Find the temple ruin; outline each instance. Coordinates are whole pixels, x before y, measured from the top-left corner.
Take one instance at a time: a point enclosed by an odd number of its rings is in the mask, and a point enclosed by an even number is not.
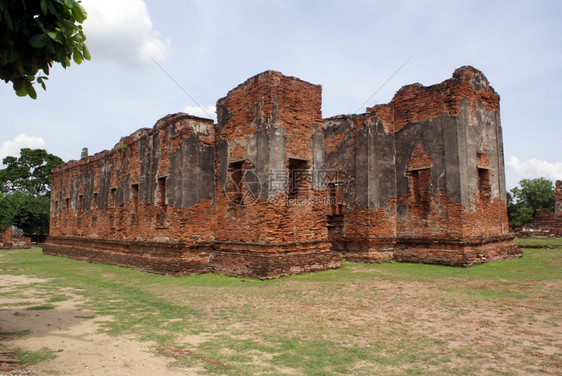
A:
[[[562,236],[562,180],[556,180],[554,188],[555,198],[555,210],[553,212],[546,208],[543,208],[534,215],[531,223],[516,230],[519,236]]]
[[[217,122],[181,113],[162,117],[153,128],[143,128],[120,140],[113,149],[63,164],[54,170],[52,183],[50,235],[43,247],[45,253],[175,275],[214,272],[230,275],[269,278],[341,267],[343,259],[368,262],[401,261],[465,266],[522,256],[508,231],[499,97],[482,73],[469,66],[457,69],[450,80],[428,87],[413,83],[400,89],[390,103],[369,108],[362,114],[321,118],[321,87],[274,71],[267,71],[248,79],[217,102]]]
[[[15,226],[9,226],[0,233],[0,249],[20,249],[31,248],[31,238],[24,236],[23,230]]]

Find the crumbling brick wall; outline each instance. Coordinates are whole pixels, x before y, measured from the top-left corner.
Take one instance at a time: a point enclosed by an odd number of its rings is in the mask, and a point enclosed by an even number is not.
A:
[[[555,183],[555,211],[553,224],[552,229],[553,234],[561,236],[562,234],[562,180],[557,180]]]
[[[499,98],[482,73],[469,66],[458,69],[450,80],[426,88],[417,83],[401,89],[390,103],[369,108],[366,113],[321,119],[321,87],[271,70],[248,79],[217,102],[218,123],[184,114],[167,115],[151,129],[142,129],[123,139],[112,149],[55,168],[52,183],[50,236],[43,249],[47,253],[135,267],[157,272],[177,274],[217,271],[228,274],[266,278],[340,267],[343,255],[349,259],[367,261],[401,260],[458,265],[467,265],[521,255],[508,235],[499,104]]]
[[[214,194],[214,129],[212,121],[185,115],[174,115],[162,119],[151,129],[142,129],[121,140],[111,151],[104,151],[93,156],[70,162],[54,170],[52,185],[52,217],[50,232],[51,236],[74,236],[115,240],[124,239],[146,241],[169,239],[189,242],[195,235],[201,240],[210,240],[208,232],[204,230],[214,222],[210,207]]]
[[[112,150],[85,157],[78,161],[73,161],[54,169],[52,183],[50,237],[43,247],[45,253],[63,255],[107,263],[136,266],[148,270],[178,274],[207,271],[208,243],[213,240],[214,214],[214,125],[212,121],[183,114],[177,114],[163,118],[151,129],[142,129],[120,140]]]
[[[324,121],[326,160],[329,168],[342,168],[348,176],[344,189],[344,225],[336,244],[350,259],[375,261],[396,258],[404,260],[465,265],[520,254],[511,241],[508,232],[503,155],[499,114],[499,98],[482,73],[471,67],[457,69],[451,79],[428,88],[416,83],[400,89],[390,103],[367,109],[367,114],[335,117]],[[491,241],[504,251],[491,254],[483,248]]]
[[[212,270],[234,275],[248,275],[266,278],[342,266],[341,256],[333,250],[327,236],[324,203],[315,202],[314,198],[324,198],[322,187],[300,187],[301,192],[290,192],[291,169],[296,160],[298,173],[310,174],[317,164],[318,150],[322,151],[322,143],[310,144],[314,132],[321,133],[321,87],[275,72],[264,72],[240,85],[217,103],[219,123],[215,126],[210,121],[183,114],[169,115],[158,122],[153,129],[143,129],[122,140],[111,150],[65,164],[54,171],[52,190],[53,217],[49,241],[43,246],[46,253],[73,256],[95,261],[137,266],[150,270],[177,274],[194,272],[198,266],[200,272]]]
[[[19,228],[15,226],[8,226],[0,235],[0,249],[20,249],[31,248],[31,239],[23,235],[23,231]]]
[[[293,261],[283,274],[337,267],[341,266],[341,258],[331,247],[327,235],[325,206],[316,199],[324,199],[325,192],[306,177],[317,174],[319,156],[313,152],[315,148],[322,150],[322,145],[314,138],[322,124],[321,107],[321,87],[293,77],[287,77],[278,72],[268,71],[251,78],[231,91],[217,103],[217,186],[216,205],[217,231],[215,235],[215,243],[219,252],[214,259],[215,268],[229,274],[237,274],[239,268],[255,268],[258,262],[269,263],[262,269],[268,269],[290,257]],[[291,188],[291,182],[304,182],[305,186]]]

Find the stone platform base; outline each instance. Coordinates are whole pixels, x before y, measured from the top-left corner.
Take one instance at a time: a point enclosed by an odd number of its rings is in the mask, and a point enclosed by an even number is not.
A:
[[[297,243],[280,245],[253,244],[220,242],[195,245],[186,245],[181,243],[129,241],[89,239],[70,237],[49,237],[43,245],[43,254],[74,258],[94,262],[135,268],[154,273],[175,275],[196,274],[215,272],[233,276],[241,276],[262,279],[268,279],[341,267],[342,259],[339,253],[330,249],[330,242]]]
[[[424,239],[412,238],[390,239],[343,239],[334,243],[334,248],[343,254],[347,260],[358,262],[385,262],[393,260],[406,262],[449,265],[454,266],[469,266],[487,262],[522,257],[522,252],[518,246],[514,244],[512,236],[500,236],[495,238],[458,240],[450,239]]]
[[[487,262],[522,257],[522,251],[513,241],[513,237],[508,236],[491,239],[481,240],[475,239],[471,240],[448,242],[435,242],[412,240],[402,240],[398,245],[395,251],[395,259],[399,261],[432,264],[439,264],[455,266],[469,266]]]
[[[61,256],[97,263],[116,265],[124,267],[131,267],[150,272],[175,275],[198,274],[211,271],[208,264],[211,252],[210,247],[204,245],[196,247],[186,247],[180,243],[154,242],[125,241],[113,240],[89,239],[69,237],[48,237],[46,242],[42,244],[43,253],[48,255]]]
[[[220,273],[236,276],[249,276],[261,279],[267,279],[331,269],[336,269],[342,267],[342,259],[339,253],[330,249],[330,242],[322,242],[293,243],[280,246],[267,245],[226,243],[215,243],[215,251],[211,259],[210,264],[213,270]]]
[[[341,252],[346,260],[355,262],[378,263],[387,262],[393,260],[394,256],[396,240],[394,239],[348,239],[333,242],[334,248]]]
[[[350,261],[361,262],[387,262],[393,260],[409,262],[458,266],[468,266],[486,262],[521,257],[522,253],[509,235],[490,239],[455,240],[439,239],[343,239],[336,241],[317,241],[274,245],[225,242],[217,242],[193,245],[187,245],[182,243],[89,239],[74,237],[49,237],[43,245],[43,253],[58,256],[62,256],[94,262],[135,268],[150,272],[175,275],[196,274],[214,272],[235,276],[266,279],[338,268],[342,266],[342,256]]]

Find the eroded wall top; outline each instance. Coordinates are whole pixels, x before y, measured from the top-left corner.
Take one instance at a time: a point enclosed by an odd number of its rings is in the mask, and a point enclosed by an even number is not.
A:
[[[410,122],[418,122],[428,119],[438,117],[445,113],[455,116],[461,112],[462,99],[468,101],[474,111],[477,107],[478,101],[482,103],[489,112],[495,111],[499,112],[499,96],[490,85],[483,73],[470,66],[464,66],[455,70],[451,79],[438,84],[426,87],[418,83],[402,87],[395,95],[390,103],[367,108],[367,112],[375,114],[383,123],[387,132],[396,132],[400,130]]]

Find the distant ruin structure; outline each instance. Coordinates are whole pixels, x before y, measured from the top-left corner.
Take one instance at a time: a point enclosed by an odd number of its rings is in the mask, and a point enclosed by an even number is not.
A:
[[[369,108],[363,114],[321,118],[321,87],[274,71],[266,71],[247,80],[217,102],[217,122],[181,113],[165,116],[151,128],[144,128],[120,140],[113,149],[72,161],[55,168],[52,182],[50,235],[42,249],[46,253],[176,275],[192,273],[217,272],[229,275],[269,278],[341,267],[343,258],[356,261],[381,262],[392,260],[465,266],[522,256],[508,230],[499,97],[481,72],[468,66],[457,69],[452,78],[434,86],[410,85],[399,90],[390,103]]]
[[[554,218],[552,223],[551,234],[558,236],[562,236],[562,180],[557,180],[555,183],[555,207]]]
[[[0,249],[20,249],[31,248],[31,239],[23,235],[23,230],[13,225],[8,227],[4,231],[0,233]]]
[[[532,222],[516,230],[519,236],[562,236],[562,181],[558,180],[555,183],[555,208],[554,212],[547,208],[543,208],[534,214]]]

